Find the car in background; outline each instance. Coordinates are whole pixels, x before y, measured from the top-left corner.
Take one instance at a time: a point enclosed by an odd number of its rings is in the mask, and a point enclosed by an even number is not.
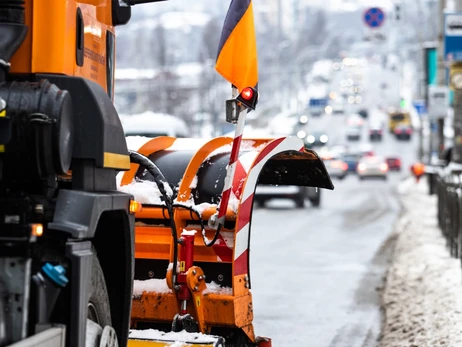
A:
[[[397,157],[387,157],[386,160],[388,166],[390,171],[400,171],[401,169],[401,159]]]
[[[313,207],[319,207],[321,202],[321,190],[315,187],[295,186],[260,185],[257,185],[254,196],[254,200],[257,206],[264,207],[266,202],[273,199],[288,199],[294,201],[297,208],[301,208],[305,207],[305,201],[308,199]]]
[[[361,137],[361,128],[357,126],[349,126],[346,130],[346,137],[348,141],[359,141]]]
[[[335,102],[330,105],[331,107],[331,114],[334,115],[342,115],[345,113],[345,109],[344,102],[340,101],[336,101],[338,102]]]
[[[349,126],[362,127],[364,124],[364,119],[358,114],[354,113],[350,115],[349,115],[347,119],[347,126]]]
[[[328,149],[328,150],[332,155],[333,156],[341,158],[348,150],[348,146],[341,144],[335,144],[337,145],[330,146]]]
[[[155,138],[153,137],[168,136],[182,138],[190,136],[190,130],[186,122],[182,119],[172,115],[168,114],[152,112],[153,111],[146,111],[146,112],[138,114],[124,116],[121,120],[125,135],[126,136],[138,136]]]
[[[351,152],[343,154],[342,158],[341,158],[343,162],[345,162],[347,165],[348,166],[347,171],[352,172],[356,172],[358,163],[362,157],[363,156],[359,153],[352,153]]]
[[[376,123],[371,123],[369,126],[369,139],[372,141],[381,141],[383,136],[383,127],[381,123],[375,122]]]
[[[305,146],[308,148],[312,148],[318,146],[324,146],[328,144],[329,138],[327,134],[325,132],[321,131],[314,131],[310,133],[306,136],[305,142]]]
[[[395,137],[399,140],[410,140],[411,138],[412,132],[412,128],[411,126],[406,124],[402,124],[395,127],[394,131]]]
[[[361,143],[358,148],[358,152],[360,153],[361,157],[368,156],[374,156],[375,154],[374,149],[372,145],[368,143]]]
[[[368,118],[368,110],[366,109],[362,109],[358,111],[358,114],[365,119]]]
[[[328,157],[326,158],[320,158],[322,159],[324,163],[328,173],[331,178],[336,178],[342,180],[347,176],[348,172],[348,164],[341,160],[335,157]]]
[[[388,176],[389,169],[387,164],[385,158],[378,156],[364,156],[359,162],[357,168],[357,174],[360,180],[368,178],[380,178],[386,180]]]

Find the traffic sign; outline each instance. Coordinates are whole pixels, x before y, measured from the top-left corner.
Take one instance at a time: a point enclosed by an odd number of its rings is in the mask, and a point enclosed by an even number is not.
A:
[[[453,62],[462,61],[462,12],[456,12],[452,13],[444,13],[444,58],[445,62],[449,65],[453,63]]]
[[[430,85],[428,88],[428,114],[430,119],[446,118],[449,104],[449,88],[445,86]]]
[[[372,28],[376,28],[380,27],[383,23],[385,16],[384,12],[379,8],[375,7],[365,10],[364,17],[365,24]]]
[[[414,100],[413,103],[413,105],[419,115],[420,116],[421,116],[427,113],[427,108],[424,100]]]

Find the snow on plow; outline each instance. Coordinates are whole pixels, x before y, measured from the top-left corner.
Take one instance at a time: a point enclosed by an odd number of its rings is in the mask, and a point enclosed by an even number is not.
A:
[[[271,340],[255,336],[253,325],[253,313],[249,267],[250,232],[254,192],[257,184],[298,185],[334,189],[323,163],[314,151],[304,149],[303,142],[294,137],[242,140],[224,225],[216,230],[209,227],[207,222],[217,212],[222,192],[233,139],[224,137],[207,140],[194,139],[127,137],[127,143],[131,153],[132,164],[129,171],[120,173],[118,177],[119,189],[132,194],[143,207],[135,213],[135,279],[133,293],[129,346],[212,346],[271,346]]]

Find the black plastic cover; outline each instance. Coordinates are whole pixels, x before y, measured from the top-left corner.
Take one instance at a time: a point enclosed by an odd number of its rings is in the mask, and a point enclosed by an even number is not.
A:
[[[75,133],[74,158],[83,159],[90,159],[94,160],[96,168],[104,168],[104,152],[125,155],[129,156],[122,124],[110,97],[99,84],[79,77],[72,77],[56,75],[37,75],[38,79],[47,79],[59,86],[60,88],[68,91],[72,97],[74,108],[73,117],[73,121],[76,126]]]
[[[129,5],[127,0],[126,3],[127,1],[127,6],[121,6],[120,1],[120,0],[112,0],[112,22],[113,26],[123,25],[128,23],[131,17],[131,8]]]

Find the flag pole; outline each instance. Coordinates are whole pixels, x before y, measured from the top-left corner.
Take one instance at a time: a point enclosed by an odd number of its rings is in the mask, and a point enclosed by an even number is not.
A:
[[[258,65],[256,39],[254,25],[252,0],[231,0],[222,30],[215,68],[218,73],[231,83],[232,91],[232,100],[226,100],[226,120],[231,123],[236,124],[235,132],[222,193],[217,211],[208,221],[209,227],[218,231],[223,227],[232,191],[233,183],[248,109],[255,109],[258,96],[256,89],[258,84]]]
[[[230,159],[226,171],[226,175],[220,202],[217,213],[210,218],[208,224],[210,228],[217,229],[224,226],[226,215],[232,190],[237,160],[238,160],[243,133],[245,125],[246,117],[248,111],[248,107],[242,107],[238,105],[239,109],[239,113],[230,155]],[[238,89],[232,85],[232,99],[236,98],[238,95]]]

